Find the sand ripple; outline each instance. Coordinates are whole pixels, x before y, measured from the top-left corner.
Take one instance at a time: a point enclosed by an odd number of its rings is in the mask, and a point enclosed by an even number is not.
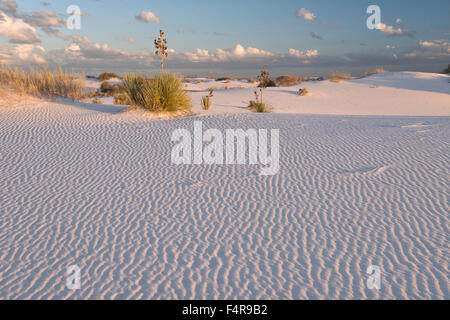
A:
[[[171,166],[170,161],[170,129],[182,127],[192,128],[194,118],[157,121],[144,120],[129,115],[99,112],[81,107],[46,103],[39,108],[23,110],[5,109],[0,112],[0,299],[88,298],[171,299],[219,299],[396,298],[405,299],[426,298],[449,299],[449,149],[450,123],[448,118],[386,118],[289,115],[244,115],[201,117],[204,127],[227,128],[280,128],[281,159],[279,175],[264,178],[258,174],[259,166]],[[65,288],[66,268],[74,263],[82,269],[82,288],[75,292]],[[376,292],[365,288],[367,266],[380,265],[382,272],[382,290]],[[409,129],[417,123],[430,125],[425,135]]]

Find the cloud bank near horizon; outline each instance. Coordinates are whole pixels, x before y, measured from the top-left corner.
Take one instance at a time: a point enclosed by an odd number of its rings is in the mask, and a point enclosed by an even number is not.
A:
[[[58,65],[66,68],[95,69],[128,69],[133,70],[159,68],[159,60],[153,53],[153,48],[135,50],[115,48],[105,43],[97,43],[85,35],[65,35],[65,16],[49,10],[50,3],[44,4],[45,10],[28,12],[19,10],[17,3],[13,0],[0,0],[0,37],[6,40],[7,44],[0,44],[0,64],[27,66],[46,65]],[[260,68],[265,65],[275,68],[301,68],[307,66],[311,68],[326,68],[386,66],[412,66],[420,64],[446,64],[450,57],[450,42],[444,39],[429,39],[427,40],[414,40],[415,45],[400,49],[393,45],[385,45],[384,50],[377,54],[356,52],[349,52],[338,55],[322,54],[318,48],[299,48],[294,46],[285,52],[276,52],[236,43],[231,48],[218,48],[211,50],[200,48],[190,51],[179,51],[170,47],[168,62],[169,69],[212,69],[228,70]],[[412,37],[414,33],[402,27],[402,19],[396,18],[396,27],[381,24],[380,32],[387,37]],[[135,18],[138,22],[161,24],[162,20],[153,11],[141,11]],[[43,34],[48,38],[54,38],[64,43],[60,49],[46,50],[44,43]],[[307,21],[316,21],[317,15],[303,7],[297,11],[297,16]],[[119,37],[123,42],[134,46],[137,42],[129,35]],[[323,37],[310,30],[309,35],[321,43],[325,41]]]

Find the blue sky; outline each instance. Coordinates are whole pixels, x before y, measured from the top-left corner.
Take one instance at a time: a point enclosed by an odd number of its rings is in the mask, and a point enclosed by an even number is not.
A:
[[[230,0],[224,1],[208,0],[184,1],[178,0],[154,1],[132,0],[127,1],[109,0],[47,0],[47,4],[32,0],[0,0],[0,9],[12,19],[7,21],[10,30],[22,20],[36,30],[39,40],[31,43],[17,43],[10,31],[3,31],[0,18],[0,58],[9,56],[28,50],[31,58],[23,60],[23,64],[31,64],[45,61],[84,71],[102,71],[106,68],[119,71],[136,69],[150,74],[158,69],[157,61],[151,54],[154,39],[160,28],[166,32],[171,50],[176,50],[168,60],[168,68],[183,73],[252,75],[261,67],[267,64],[274,74],[289,73],[319,75],[338,70],[359,73],[375,67],[385,67],[392,70],[440,71],[450,59],[450,0],[416,1],[397,0],[381,1],[349,0],[307,0],[303,1],[283,0]],[[68,30],[63,24],[66,8],[73,4],[78,5],[84,14],[81,18],[82,26],[80,30]],[[366,26],[366,7],[376,3],[381,9],[381,18],[386,30],[369,30]],[[60,32],[60,36],[41,28],[49,27],[45,19],[31,19],[43,10],[54,13],[60,19],[60,23],[53,23],[50,27]],[[142,12],[151,12],[160,20],[158,24],[154,21],[142,22],[135,18]],[[316,18],[310,19],[297,15],[302,8]],[[13,2],[17,4],[17,10],[6,12],[5,7]],[[5,62],[20,64],[17,60],[2,58]],[[80,37],[86,40],[80,43]]]

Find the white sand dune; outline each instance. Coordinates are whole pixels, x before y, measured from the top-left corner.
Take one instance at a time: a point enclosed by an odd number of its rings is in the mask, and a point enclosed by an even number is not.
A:
[[[133,113],[120,113],[122,106],[41,102],[35,105],[0,109],[0,299],[323,299],[449,299],[449,184],[450,178],[449,155],[450,117],[390,117],[305,115],[293,114],[228,114],[155,121],[140,117]],[[280,129],[280,172],[273,176],[259,176],[259,166],[243,165],[171,165],[171,137],[174,128],[191,128],[199,119],[205,128],[233,128]],[[81,269],[81,289],[75,292],[66,288],[66,267],[77,264]],[[381,266],[381,291],[366,289],[367,269],[371,264]],[[374,102],[366,103],[344,108],[370,114]],[[347,85],[367,90],[404,90],[389,88],[372,89],[356,81]],[[413,95],[435,97],[446,93],[409,91]],[[342,87],[344,93],[346,84],[323,84]],[[433,110],[442,110],[442,103]]]
[[[400,72],[392,73],[388,72],[360,79],[336,83],[328,81],[314,81],[306,82],[290,87],[265,89],[264,98],[274,113],[354,115],[431,116],[450,116],[450,76],[441,74],[410,72]],[[251,88],[233,89],[215,91],[213,101],[214,105],[212,110],[206,111],[201,110],[201,97],[206,95],[205,92],[191,92],[195,112],[202,114],[244,113],[249,112],[246,108],[250,100],[254,99],[254,84]],[[296,94],[300,88],[308,88],[309,94],[301,97]],[[204,89],[205,85],[200,83],[198,91]],[[189,88],[195,91],[194,84]]]

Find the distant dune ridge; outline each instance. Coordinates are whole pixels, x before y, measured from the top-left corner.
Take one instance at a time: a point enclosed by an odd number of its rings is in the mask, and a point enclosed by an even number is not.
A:
[[[449,100],[450,90],[450,75],[414,72],[387,72],[353,80],[343,81],[336,83],[329,81],[307,81],[288,87],[266,88],[265,93],[265,100],[270,106],[273,113],[327,114],[346,115],[388,115],[411,116],[450,116],[450,104]],[[249,112],[245,108],[253,97],[253,88],[257,85],[236,80],[229,83],[218,83],[204,78],[204,82],[197,84],[190,83],[185,86],[191,91],[194,111],[199,114],[217,114]],[[195,91],[206,90],[210,87],[223,88],[228,85],[229,90],[216,90],[213,101],[215,106],[209,111],[203,111],[200,106],[201,97],[205,93]],[[308,95],[301,97],[297,95],[299,88],[308,88]]]
[[[150,120],[138,112],[121,112],[126,107],[109,104],[96,105],[63,100],[22,103],[17,98],[11,106],[0,98],[0,299],[367,299],[449,299],[449,170],[450,102],[448,76],[418,73],[385,73],[362,79],[333,83],[328,81],[301,83],[311,94],[297,97],[298,86],[266,89],[265,96],[274,110],[269,114],[254,114],[244,108],[252,97],[252,88],[214,91],[212,110],[201,110],[200,98],[205,92],[191,92],[196,116],[167,120]],[[193,128],[194,121],[202,121],[204,128],[280,129],[280,170],[275,176],[260,176],[260,165],[172,165],[170,136],[176,128]],[[66,289],[66,268],[72,265],[79,266],[82,278],[80,291]],[[370,265],[380,266],[382,290],[367,289],[367,270]],[[323,115],[307,115],[294,113],[319,113]],[[349,115],[387,115],[382,117]]]

